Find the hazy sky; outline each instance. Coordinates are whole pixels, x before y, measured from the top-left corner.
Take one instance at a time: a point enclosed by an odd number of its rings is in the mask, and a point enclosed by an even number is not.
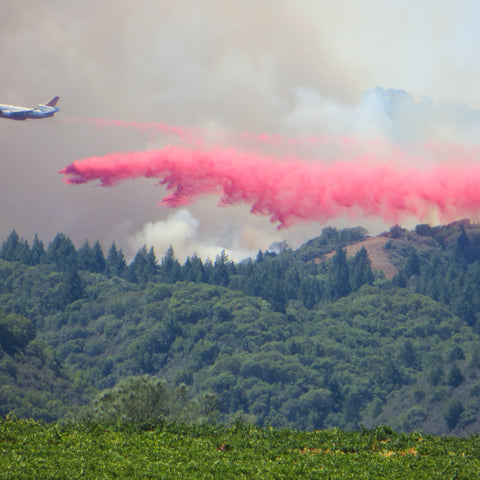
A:
[[[208,139],[209,132],[224,130],[235,133],[280,134],[291,137],[310,135],[352,135],[362,138],[382,138],[402,148],[434,139],[476,146],[480,122],[480,29],[480,3],[474,0],[324,0],[276,1],[92,0],[69,2],[62,0],[1,0],[0,59],[2,67],[0,103],[33,106],[59,94],[61,110],[54,119],[19,122],[0,119],[1,160],[0,189],[0,241],[13,229],[30,242],[36,232],[46,244],[59,232],[67,233],[78,246],[87,238],[91,244],[98,238],[106,251],[113,240],[130,256],[142,243],[153,244],[159,257],[171,243],[180,258],[194,251],[214,257],[217,247],[227,248],[236,259],[283,239],[295,246],[317,235],[325,225],[313,222],[278,231],[268,218],[250,214],[248,205],[218,208],[218,198],[208,197],[180,210],[156,206],[166,192],[152,180],[140,179],[109,188],[65,185],[58,171],[75,160],[108,153],[159,148],[180,140],[161,131],[98,125],[80,119],[111,119],[135,122],[152,122],[199,128]],[[384,227],[375,219],[338,219],[337,226],[368,225],[373,234]]]

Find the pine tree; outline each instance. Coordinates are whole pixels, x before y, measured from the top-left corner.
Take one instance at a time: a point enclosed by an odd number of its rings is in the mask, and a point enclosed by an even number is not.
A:
[[[176,258],[174,251],[172,246],[170,245],[165,254],[162,260],[160,267],[160,275],[165,282],[170,283],[174,283],[177,281],[181,280],[181,268],[180,264]]]
[[[127,267],[122,250],[117,250],[115,243],[114,241],[111,246],[107,256],[105,269],[106,273],[109,277],[116,276],[121,276],[126,272]]]
[[[17,232],[13,230],[9,235],[6,240],[3,244],[1,249],[0,256],[3,260],[10,261],[15,261],[16,257],[16,253],[19,242],[19,238]]]
[[[264,258],[264,256],[261,250],[259,250],[257,254],[255,262],[258,263],[259,263],[263,262]]]
[[[106,261],[104,255],[103,250],[100,244],[97,240],[94,244],[91,250],[91,254],[92,270],[95,273],[104,273],[106,266]]]
[[[78,299],[83,297],[84,291],[84,287],[80,277],[76,268],[68,271],[67,273],[67,277],[66,281],[67,285],[67,303],[70,303]]]
[[[230,260],[224,249],[221,253],[216,256],[215,262],[213,268],[213,279],[212,277],[213,283],[218,285],[227,286],[229,282],[229,275],[228,268]]]
[[[191,257],[187,257],[187,259],[184,264],[182,268],[182,277],[185,281],[194,282],[196,283],[205,281],[205,274],[202,260],[194,253]]]
[[[58,271],[67,271],[77,268],[77,252],[71,240],[67,236],[62,233],[58,233],[54,239],[49,245],[46,255],[46,262],[55,264]]]
[[[145,272],[147,264],[147,251],[145,243],[137,252],[131,264],[129,265],[128,270],[129,270],[127,278],[131,281],[143,283],[147,281],[147,277]]]
[[[298,270],[295,266],[291,266],[286,270],[284,278],[284,289],[285,295],[287,300],[294,299],[298,298],[298,290],[301,282],[300,277]]]
[[[329,277],[331,289],[331,295],[334,300],[348,295],[351,291],[351,287],[349,279],[349,271],[346,256],[346,250],[343,248],[338,248],[332,259],[332,263],[330,268]]]
[[[153,277],[158,274],[158,270],[159,270],[156,257],[154,253],[154,251],[153,247],[150,247],[146,257],[145,273],[149,280]]]
[[[92,264],[91,253],[91,248],[87,239],[85,241],[82,245],[78,250],[78,260],[79,268],[83,270],[92,271],[91,268]]]
[[[451,369],[448,375],[447,381],[448,385],[454,387],[458,387],[464,381],[464,377],[459,367],[455,364],[451,367]]]
[[[22,239],[19,240],[15,253],[15,260],[20,262],[26,265],[31,265],[31,252],[30,247],[27,241]]]
[[[409,255],[408,255],[404,272],[407,278],[409,278],[414,275],[419,275],[420,273],[420,261],[416,252],[414,248],[410,249]]]
[[[44,263],[46,255],[43,242],[40,241],[37,234],[35,234],[31,249],[31,261],[32,265],[37,265],[43,263]]]
[[[351,265],[351,269],[350,282],[353,290],[355,291],[359,289],[362,285],[366,284],[371,285],[374,280],[374,276],[371,267],[370,258],[369,260],[368,253],[363,245],[362,248],[357,252],[352,261]]]
[[[463,405],[461,403],[458,399],[452,399],[446,406],[444,416],[447,426],[450,430],[454,429],[458,422],[462,413],[463,413],[464,409]]]
[[[470,262],[471,256],[471,249],[470,240],[466,233],[463,227],[461,233],[459,236],[456,243],[455,254],[455,258],[457,262],[458,262],[460,266],[464,267]]]

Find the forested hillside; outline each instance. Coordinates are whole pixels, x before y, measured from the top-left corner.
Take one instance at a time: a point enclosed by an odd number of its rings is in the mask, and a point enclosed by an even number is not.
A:
[[[465,221],[445,226],[418,225],[413,232],[394,226],[368,255],[368,233],[362,228],[339,230],[330,227],[297,250],[282,247],[280,253],[259,252],[256,259],[235,263],[223,252],[210,262],[193,255],[181,265],[171,247],[163,258],[157,259],[152,249],[141,248],[129,265],[114,243],[106,253],[98,242],[76,248],[67,236],[58,233],[46,248],[36,236],[31,244],[13,232],[3,241],[0,254],[0,412],[49,420],[93,416],[120,408],[114,400],[142,380],[145,391],[161,378],[163,401],[171,406],[155,413],[196,422],[207,418],[229,423],[237,419],[264,425],[312,430],[336,426],[347,429],[386,424],[404,431],[421,430],[430,433],[469,434],[480,427],[480,290],[480,228]]]

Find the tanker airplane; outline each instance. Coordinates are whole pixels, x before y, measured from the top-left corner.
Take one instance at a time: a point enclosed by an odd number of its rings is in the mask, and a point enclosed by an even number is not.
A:
[[[29,108],[10,105],[0,104],[0,117],[16,120],[36,119],[40,119],[53,116],[60,109],[56,107],[59,97],[55,96],[47,104],[40,104],[34,108]]]

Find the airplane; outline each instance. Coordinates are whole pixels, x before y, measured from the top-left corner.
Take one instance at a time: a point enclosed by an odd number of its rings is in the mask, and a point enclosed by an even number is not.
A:
[[[56,105],[60,97],[56,96],[45,104],[39,104],[37,107],[33,108],[20,107],[11,105],[0,104],[0,117],[16,120],[39,119],[53,116],[59,109]]]

